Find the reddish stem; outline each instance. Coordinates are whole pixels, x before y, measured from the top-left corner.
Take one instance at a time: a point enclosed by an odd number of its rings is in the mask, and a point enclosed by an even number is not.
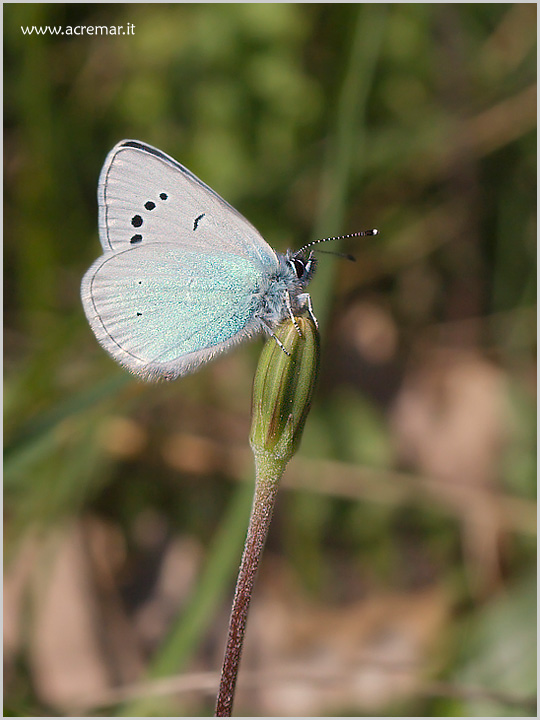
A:
[[[230,717],[231,715],[249,607],[255,580],[270,524],[278,488],[278,478],[256,480],[254,499],[242,558],[230,617],[228,639],[222,669],[220,685],[214,717]]]

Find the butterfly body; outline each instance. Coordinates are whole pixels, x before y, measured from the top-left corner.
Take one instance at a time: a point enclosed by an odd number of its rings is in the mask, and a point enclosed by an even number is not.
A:
[[[137,141],[125,140],[115,146],[105,161],[98,188],[100,238],[104,253],[88,270],[82,281],[81,296],[87,318],[100,344],[123,366],[144,379],[173,379],[196,369],[203,363],[236,344],[262,331],[270,331],[283,319],[311,308],[309,296],[303,291],[315,269],[315,258],[276,253],[249,222],[219,196],[184,167],[157,149]]]

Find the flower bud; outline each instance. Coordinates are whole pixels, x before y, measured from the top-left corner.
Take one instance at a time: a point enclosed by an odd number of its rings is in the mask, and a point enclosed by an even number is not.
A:
[[[279,476],[299,446],[306,418],[310,408],[318,373],[320,356],[319,334],[313,321],[306,317],[295,317],[300,333],[291,319],[284,320],[275,330],[276,337],[269,338],[262,351],[253,385],[252,420],[250,442],[258,467],[263,462]],[[281,342],[282,348],[275,339]]]

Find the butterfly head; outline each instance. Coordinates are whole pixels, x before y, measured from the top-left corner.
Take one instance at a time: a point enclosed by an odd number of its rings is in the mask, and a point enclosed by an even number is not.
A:
[[[293,253],[289,250],[286,257],[287,262],[294,272],[298,281],[302,287],[308,284],[315,271],[317,262],[313,252],[306,253],[299,251]]]

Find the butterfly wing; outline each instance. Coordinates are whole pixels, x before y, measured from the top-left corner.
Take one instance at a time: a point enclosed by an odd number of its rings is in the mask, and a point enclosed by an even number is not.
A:
[[[276,254],[252,225],[230,205],[182,165],[158,149],[134,140],[124,140],[116,145],[106,159],[100,177],[98,191],[100,238],[105,252],[120,251],[133,246],[166,241],[201,252],[214,251],[218,245],[221,252],[251,258],[262,266],[273,268],[276,264]]]
[[[124,140],[116,145],[106,159],[100,177],[98,191],[100,239],[105,253],[90,268],[83,279],[81,293],[86,315],[99,342],[120,363],[145,379],[172,378],[183,375],[261,328],[257,303],[279,265],[277,255],[252,225],[238,212],[182,165],[157,149],[135,140]]]
[[[173,378],[183,375],[260,329],[260,323],[257,317],[257,301],[261,280],[260,269],[248,258],[216,251],[212,254],[189,250],[169,242],[155,242],[114,253],[106,253],[91,266],[82,281],[82,300],[88,320],[100,344],[121,364],[144,379]]]

